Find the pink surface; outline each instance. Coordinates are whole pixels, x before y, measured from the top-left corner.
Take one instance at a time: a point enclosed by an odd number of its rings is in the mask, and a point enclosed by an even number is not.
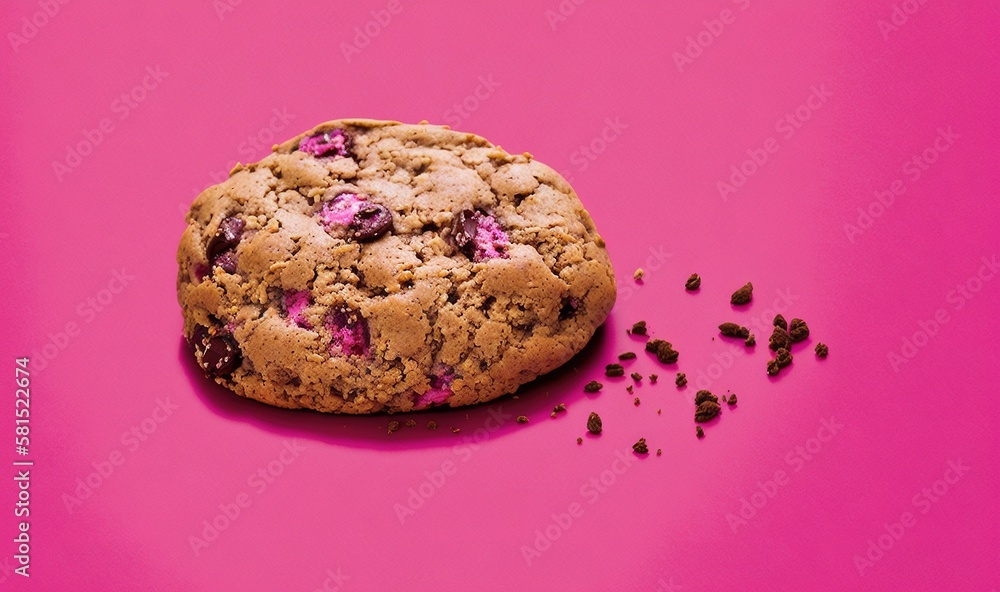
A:
[[[4,333],[0,361],[14,375],[14,356],[32,355],[31,453],[19,458],[13,449],[14,380],[0,427],[5,462],[30,458],[30,580],[14,574],[16,473],[10,464],[0,482],[0,579],[5,589],[80,590],[970,590],[1000,589],[997,436],[998,240],[1000,3],[903,1],[646,3],[563,0],[500,3],[376,1],[290,5],[232,0],[108,4],[18,0],[5,3],[0,23],[9,45],[0,51],[0,179]],[[356,116],[442,123],[481,134],[513,152],[529,151],[570,178],[606,238],[619,278],[619,302],[591,347],[561,371],[488,406],[417,414],[442,426],[386,432],[387,417],[333,417],[271,409],[230,395],[203,380],[182,342],[173,260],[188,203],[235,164],[261,158],[267,147],[327,119]],[[780,378],[765,377],[766,335],[751,352],[713,336],[723,320],[765,326],[775,310],[807,319],[813,334]],[[639,318],[675,346],[691,383],[684,391],[624,330]],[[609,379],[600,395],[585,395],[581,388],[627,348],[641,352],[627,369],[661,374],[659,384],[636,386],[637,408],[621,379]],[[702,385],[740,400],[695,439],[691,398]],[[756,295],[748,310],[732,310],[727,295],[749,279]],[[605,433],[576,444],[591,410],[604,416]],[[639,458],[629,448],[641,436],[664,455]],[[203,536],[207,520],[224,528],[194,552],[190,537]],[[700,293],[685,293],[682,283],[695,270],[704,278]],[[820,362],[810,351],[818,340],[830,344],[830,358]],[[569,410],[554,420],[548,412],[561,401]],[[640,265],[647,273],[641,286],[630,278]]]

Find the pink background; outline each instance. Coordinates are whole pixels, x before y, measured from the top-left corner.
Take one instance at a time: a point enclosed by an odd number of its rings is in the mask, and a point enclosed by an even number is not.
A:
[[[370,0],[288,6],[245,0],[220,14],[211,0],[114,4],[6,1],[0,26],[9,44],[0,50],[0,180],[4,333],[0,361],[13,374],[14,356],[32,355],[31,579],[13,575],[15,486],[9,464],[0,485],[0,578],[7,589],[317,590],[456,589],[465,590],[995,590],[1000,588],[996,343],[1000,282],[981,262],[1000,255],[998,74],[1000,2],[760,2],[561,2],[566,19],[549,21],[560,2],[422,2]],[[443,427],[386,433],[387,417],[337,417],[277,410],[229,395],[202,379],[181,342],[173,260],[186,206],[219,172],[265,155],[267,146],[327,119],[354,116],[455,124],[516,152],[525,151],[568,175],[606,238],[619,278],[619,303],[590,347],[561,371],[489,406],[418,415]],[[719,322],[769,320],[776,303],[808,321],[813,335],[779,379],[765,377],[766,334],[752,353],[713,337]],[[682,391],[624,330],[639,318],[675,345],[692,384]],[[601,395],[585,395],[581,388],[626,348],[641,352],[628,369],[663,375],[660,384],[636,386],[640,407],[624,391],[628,379],[607,380]],[[740,402],[694,438],[691,398],[705,384],[718,393],[737,392]],[[188,542],[242,493],[250,504],[197,556]],[[767,145],[773,153],[725,200],[716,184]],[[60,175],[53,169],[107,117],[99,143]],[[100,468],[112,469],[80,504],[66,508],[79,483]],[[748,311],[732,310],[727,295],[750,279],[757,290]],[[576,445],[590,410],[604,416],[605,434]],[[375,16],[374,37],[347,59],[342,51]],[[674,57],[699,35],[709,45],[680,69]],[[634,457],[629,446],[641,435],[663,456]],[[0,434],[13,432],[13,380],[6,403]],[[895,183],[904,190],[885,208],[875,198]],[[412,490],[430,497],[400,521]],[[697,295],[681,287],[693,270],[705,278]],[[830,358],[819,362],[810,350],[818,340],[830,344]],[[4,462],[17,459],[10,436],[0,437]],[[293,439],[302,450],[281,463],[282,444]],[[250,476],[270,465],[279,474],[270,484]],[[805,121],[794,127],[777,123],[796,109]],[[127,434],[143,423],[152,433],[140,442]],[[928,150],[926,170],[905,163]],[[570,409],[554,421],[547,414],[560,401]],[[642,286],[630,280],[638,265],[648,273]],[[874,213],[855,234],[860,208]],[[897,8],[898,29],[880,32]],[[160,399],[177,409],[153,413]],[[815,86],[829,95],[807,102]]]

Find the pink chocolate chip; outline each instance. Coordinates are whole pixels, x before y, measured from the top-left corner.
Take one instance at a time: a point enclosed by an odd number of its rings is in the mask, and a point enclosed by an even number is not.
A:
[[[416,409],[422,409],[436,404],[440,404],[446,401],[453,393],[451,387],[454,377],[454,371],[450,368],[445,367],[435,375],[430,377],[430,387],[424,393],[417,395],[414,403]]]
[[[288,316],[288,320],[299,327],[307,329],[311,329],[311,325],[304,316],[304,309],[310,305],[309,291],[303,290],[301,291],[285,291],[283,296],[284,306]]]
[[[507,248],[510,243],[509,238],[496,219],[491,215],[476,211],[465,210],[456,215],[452,235],[456,245],[474,261],[479,262],[498,257],[504,258],[508,257]]]
[[[331,156],[347,157],[350,153],[350,140],[343,130],[339,129],[334,129],[305,137],[300,141],[299,150],[311,154],[316,157]]]
[[[358,312],[343,309],[334,311],[328,315],[325,325],[332,335],[329,351],[333,355],[351,355],[368,356],[370,352],[370,336],[367,322]]]

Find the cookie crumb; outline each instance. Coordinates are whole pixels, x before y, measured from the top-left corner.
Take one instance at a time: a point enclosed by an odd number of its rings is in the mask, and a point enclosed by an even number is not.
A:
[[[426,427],[427,429],[432,430],[433,430],[437,429],[438,425],[435,421],[432,420],[427,422]]]
[[[553,410],[550,414],[551,419],[552,418],[556,418],[557,417],[557,413],[554,411]]]
[[[607,377],[619,377],[624,375],[624,369],[622,365],[618,364],[607,364],[605,373]]]
[[[656,455],[659,456],[663,455],[662,454],[662,450],[661,449],[657,449]]]
[[[719,414],[721,407],[716,401],[707,400],[699,404],[695,412],[695,421],[699,423],[704,423],[710,420]]]
[[[553,413],[565,412],[567,408],[565,403],[560,403],[553,408]]]
[[[780,372],[780,368],[775,360],[773,359],[768,361],[767,366],[767,374],[770,376],[776,376]]]
[[[696,437],[700,439],[704,437],[704,431],[702,427],[700,426],[696,426]]]
[[[458,433],[462,430],[461,429],[460,427],[454,427],[454,425],[451,429],[452,433]]]
[[[751,347],[755,346],[756,342],[755,337],[752,333],[745,339],[745,344],[747,347]]]
[[[591,412],[588,418],[587,423],[587,428],[590,433],[596,435],[602,433],[603,427],[602,420],[600,416],[595,412]]]
[[[645,438],[640,438],[632,447],[634,452],[640,454],[648,454],[649,451],[646,442]]]
[[[784,368],[791,364],[793,360],[793,357],[789,350],[784,348],[777,349],[775,360],[779,368]]]
[[[729,406],[733,406],[737,404],[737,395],[734,393],[729,396],[729,397],[727,402]]]
[[[624,361],[624,360],[635,359],[637,356],[635,352],[628,351],[623,353],[618,356],[618,359]]]
[[[591,393],[597,392],[604,388],[602,384],[595,380],[590,382],[584,386],[584,392]]]
[[[726,322],[719,325],[719,331],[723,336],[743,338],[748,338],[750,334],[749,329],[732,322]]]
[[[724,403],[727,403],[727,397],[728,396],[724,395],[721,397],[721,401]]]
[[[784,317],[780,314],[777,314],[773,321],[773,325],[777,327],[781,327],[783,330],[788,331],[788,324]]]
[[[633,275],[634,280],[638,282],[642,280],[644,276],[644,272],[642,268],[637,268]]]
[[[749,303],[752,299],[752,295],[753,287],[751,282],[749,282],[731,295],[731,303],[735,305],[741,305]]]
[[[700,405],[706,401],[710,401],[716,403],[718,402],[718,397],[709,391],[707,390],[700,390],[696,392],[695,402],[694,400],[695,405]]]
[[[387,434],[391,434],[399,429],[400,425],[399,421],[397,421],[393,420],[388,423]]]
[[[528,422],[529,420],[527,416],[521,415],[516,418],[517,423],[523,424]]]
[[[769,349],[776,351],[781,348],[789,348],[791,343],[791,339],[787,331],[783,328],[776,325],[773,330],[769,340]]]
[[[640,399],[639,397],[635,397],[634,401],[634,405],[637,406],[641,405],[640,404]]]
[[[671,364],[676,362],[679,356],[678,352],[672,348],[672,344],[664,340],[659,339],[655,339],[646,343],[645,350],[655,354],[660,362],[666,364]]]
[[[682,372],[677,372],[675,380],[675,385],[680,388],[686,385],[687,381],[686,374]]]
[[[796,318],[793,318],[789,325],[788,333],[792,342],[798,342],[806,339],[809,335],[809,329],[804,320]]]
[[[817,357],[822,358],[826,358],[828,355],[828,346],[823,343],[817,343],[815,350]]]
[[[701,278],[697,273],[693,273],[687,280],[685,284],[685,288],[689,291],[693,291],[697,290],[700,286],[701,282]]]
[[[658,409],[657,412],[658,416],[659,415],[662,413],[662,409]]]
[[[647,330],[646,321],[637,321],[631,329],[631,334],[640,335],[644,336],[647,335]]]
[[[415,427],[417,424],[415,420],[411,419],[405,422],[405,426],[408,427]]]
[[[628,385],[626,388],[627,392],[630,394],[634,393],[633,392],[633,387],[632,385]]]
[[[650,374],[649,377],[650,383],[656,383],[658,379],[658,375],[656,374]]]
[[[633,372],[630,376],[634,381],[639,382],[640,382],[643,378],[641,374],[637,372]]]
[[[578,445],[582,445],[583,441],[583,439],[582,437],[578,437],[577,439],[577,443]]]

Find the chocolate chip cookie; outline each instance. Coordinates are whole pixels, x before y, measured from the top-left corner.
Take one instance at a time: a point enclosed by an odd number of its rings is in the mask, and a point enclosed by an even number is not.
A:
[[[605,245],[574,191],[561,176],[529,155],[511,155],[481,137],[440,126],[354,119],[327,122],[282,144],[258,163],[236,166],[227,181],[204,190],[192,203],[178,251],[178,297],[184,316],[184,332],[204,373],[238,394],[275,406],[344,413],[416,410],[438,405],[458,406],[490,401],[565,363],[586,344],[608,314],[616,298],[615,280]]]

